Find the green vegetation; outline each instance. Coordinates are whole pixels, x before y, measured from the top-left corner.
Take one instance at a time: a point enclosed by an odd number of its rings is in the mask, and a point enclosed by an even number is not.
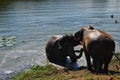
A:
[[[15,46],[16,44],[16,36],[3,37],[0,36],[0,48],[7,46]]]
[[[31,69],[26,72],[24,72],[14,78],[14,80],[38,80],[39,78],[43,80],[47,77],[45,76],[48,76],[53,73],[57,70],[54,66],[50,65],[42,66],[36,65],[38,66],[33,66]]]
[[[76,71],[72,71],[64,69],[58,69],[54,66],[52,65],[40,66],[36,65],[38,66],[34,66],[29,70],[20,74],[13,78],[15,79],[12,80],[120,80],[120,66],[118,61],[116,57],[114,57],[109,66],[109,75],[100,74],[98,75],[94,74],[90,72],[86,69]],[[117,54],[120,58],[120,53],[118,54]]]

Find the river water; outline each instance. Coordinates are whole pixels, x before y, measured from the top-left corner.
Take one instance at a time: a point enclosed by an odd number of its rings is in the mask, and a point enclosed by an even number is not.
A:
[[[26,69],[32,66],[37,64],[40,65],[44,65],[46,64],[45,47],[46,43],[51,36],[54,35],[74,34],[77,31],[83,26],[90,25],[94,26],[97,28],[107,32],[112,35],[115,39],[117,47],[116,52],[120,51],[120,4],[120,0],[14,0],[9,1],[5,0],[7,1],[0,1],[0,36],[4,37],[15,36],[16,36],[16,45],[7,47],[0,48],[0,79],[10,79],[8,77],[16,73]],[[80,62],[82,62],[81,65],[85,65],[84,57],[83,57]],[[114,15],[113,19],[109,16],[113,14]],[[117,20],[117,23],[115,23],[115,20]]]

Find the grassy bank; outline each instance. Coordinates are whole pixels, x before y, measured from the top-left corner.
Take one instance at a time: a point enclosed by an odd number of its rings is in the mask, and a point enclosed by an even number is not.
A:
[[[120,80],[120,66],[118,60],[114,57],[111,62],[109,66],[109,75],[102,75],[104,74],[98,75],[94,74],[90,72],[86,69],[84,69],[76,71],[71,71],[64,69],[58,69],[52,65],[40,66],[36,65],[38,66],[33,66],[31,69],[16,76],[13,80]],[[120,58],[120,53],[118,54],[119,56]]]

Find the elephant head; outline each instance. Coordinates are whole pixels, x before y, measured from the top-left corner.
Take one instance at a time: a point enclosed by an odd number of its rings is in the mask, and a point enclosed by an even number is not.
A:
[[[96,29],[91,26],[89,26],[81,28],[78,32],[76,32],[74,36],[75,40],[80,42],[81,45],[83,45],[83,48],[85,55],[87,63],[87,66],[89,70],[94,71],[98,73],[102,71],[102,67],[104,63],[104,67],[103,71],[107,73],[108,71],[108,66],[110,62],[115,51],[115,43],[113,37],[109,34],[103,31]],[[93,68],[92,65],[91,60],[90,58],[94,59],[93,60]]]
[[[90,26],[85,26],[87,27],[82,27],[79,31],[75,33],[74,37],[76,41],[80,41],[80,44],[84,43],[83,42],[84,32],[87,31],[91,31],[95,29],[94,27]]]
[[[79,43],[79,42],[74,40],[74,36],[72,35],[67,35],[63,36],[52,36],[48,42],[46,46],[46,52],[47,58],[50,62],[63,66],[65,66],[67,62],[66,63],[67,56],[69,56],[71,60],[72,63],[76,63],[77,59],[81,57],[82,56],[82,52],[83,50],[80,51],[80,55],[77,56],[75,53],[77,51],[74,51],[74,46],[78,45]]]

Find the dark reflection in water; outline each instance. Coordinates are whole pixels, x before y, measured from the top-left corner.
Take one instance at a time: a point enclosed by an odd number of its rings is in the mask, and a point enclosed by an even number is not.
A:
[[[11,1],[9,0],[0,0],[0,11],[5,10],[7,8]]]

